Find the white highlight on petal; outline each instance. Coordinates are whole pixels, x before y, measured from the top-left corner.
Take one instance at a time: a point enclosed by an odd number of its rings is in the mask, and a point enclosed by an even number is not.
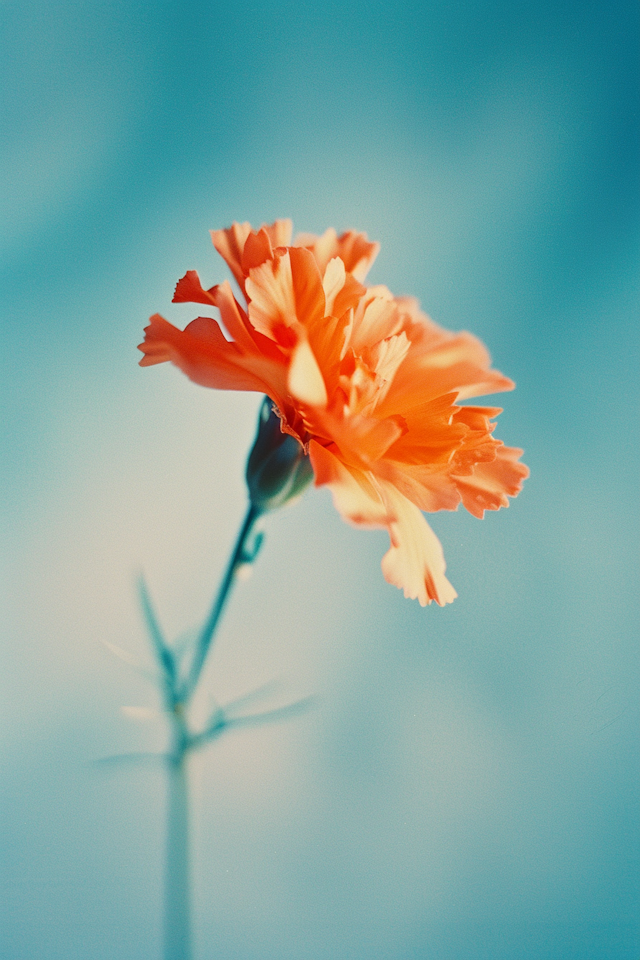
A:
[[[340,257],[335,257],[328,263],[323,280],[323,288],[325,296],[325,315],[329,316],[333,315],[333,310],[336,298],[339,292],[343,289],[346,277],[346,273],[344,263]]]
[[[325,407],[328,399],[324,380],[316,359],[308,342],[303,339],[294,348],[289,369],[287,385],[292,396],[300,402],[309,404],[314,406]]]

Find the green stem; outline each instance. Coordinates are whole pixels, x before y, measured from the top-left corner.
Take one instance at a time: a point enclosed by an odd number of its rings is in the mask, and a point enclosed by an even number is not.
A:
[[[237,575],[238,569],[244,564],[253,562],[260,546],[260,539],[252,553],[248,553],[247,547],[256,523],[263,511],[252,504],[250,504],[212,609],[200,635],[187,681],[181,699],[187,703],[196,687],[208,653],[211,646],[218,623]]]
[[[176,746],[174,753],[168,760],[168,794],[165,893],[165,943],[164,960],[191,960],[191,918],[189,844],[189,796],[187,763],[188,757],[183,718],[176,712],[174,726]]]
[[[256,522],[263,511],[251,503],[246,515],[209,616],[201,631],[188,675],[183,684],[179,683],[172,653],[166,645],[158,628],[144,584],[141,585],[141,597],[146,618],[152,634],[163,672],[167,700],[173,727],[173,748],[168,760],[167,846],[166,851],[164,960],[192,960],[189,843],[189,808],[188,757],[190,751],[199,741],[189,730],[186,712],[197,685],[219,621],[240,567],[254,561],[261,543],[261,534],[251,544]]]

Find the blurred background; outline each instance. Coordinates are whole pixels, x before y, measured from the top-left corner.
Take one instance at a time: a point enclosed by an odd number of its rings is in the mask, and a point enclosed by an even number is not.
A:
[[[383,245],[370,279],[416,297],[437,322],[480,335],[518,390],[500,397],[499,438],[525,449],[532,476],[511,508],[478,521],[461,512],[433,517],[459,597],[451,607],[423,609],[384,582],[380,569],[386,534],[353,530],[341,522],[326,491],[310,490],[299,504],[272,516],[253,579],[238,585],[209,664],[201,710],[275,681],[256,709],[315,694],[315,708],[284,723],[228,734],[194,764],[196,960],[636,960],[640,955],[638,786],[638,320],[639,294],[638,5],[630,0],[512,4],[504,0],[242,3],[117,0],[3,0],[3,476],[2,904],[0,951],[3,960],[154,960],[159,957],[165,785],[159,762],[98,763],[112,754],[161,751],[167,736],[154,686],[143,673],[153,666],[133,584],[143,569],[168,635],[183,636],[205,616],[245,508],[244,466],[261,398],[199,389],[169,365],[140,370],[136,348],[151,312],[185,325],[199,308],[170,305],[175,281],[194,268],[208,287],[229,275],[210,243],[208,229],[291,216],[298,231],[358,228]],[[143,670],[121,662],[105,644],[121,647]]]

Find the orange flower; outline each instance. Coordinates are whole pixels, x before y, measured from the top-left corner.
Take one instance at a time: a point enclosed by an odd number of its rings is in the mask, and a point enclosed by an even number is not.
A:
[[[196,272],[190,270],[177,284],[173,302],[195,302],[218,308],[228,339],[215,319],[200,316],[181,331],[156,313],[146,329],[141,366],[171,361],[196,382],[208,387],[263,392],[273,401],[284,431],[297,439],[309,454],[317,486],[328,485],[341,516],[354,525],[387,528],[392,545],[381,562],[385,578],[422,604],[451,602],[457,595],[446,577],[442,547],[420,511],[456,510],[460,502],[476,517],[508,505],[508,496],[516,496],[529,469],[517,461],[523,451],[505,446],[491,435],[499,408],[459,405],[460,400],[514,388],[513,382],[490,367],[490,358],[483,344],[471,334],[446,332],[418,310],[416,300],[393,296],[386,287],[362,285],[379,247],[357,232],[300,235],[291,246],[291,221],[280,220],[255,232],[247,222],[212,233],[213,243],[230,268],[243,293],[247,307],[237,301],[227,280],[205,291]]]

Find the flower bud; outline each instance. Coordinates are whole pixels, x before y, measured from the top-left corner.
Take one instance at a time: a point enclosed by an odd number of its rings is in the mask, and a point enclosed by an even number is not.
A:
[[[299,441],[281,430],[280,418],[275,411],[271,400],[266,396],[260,410],[256,439],[247,461],[246,477],[251,503],[259,510],[265,512],[278,508],[300,495],[313,478],[313,472],[310,460]]]

